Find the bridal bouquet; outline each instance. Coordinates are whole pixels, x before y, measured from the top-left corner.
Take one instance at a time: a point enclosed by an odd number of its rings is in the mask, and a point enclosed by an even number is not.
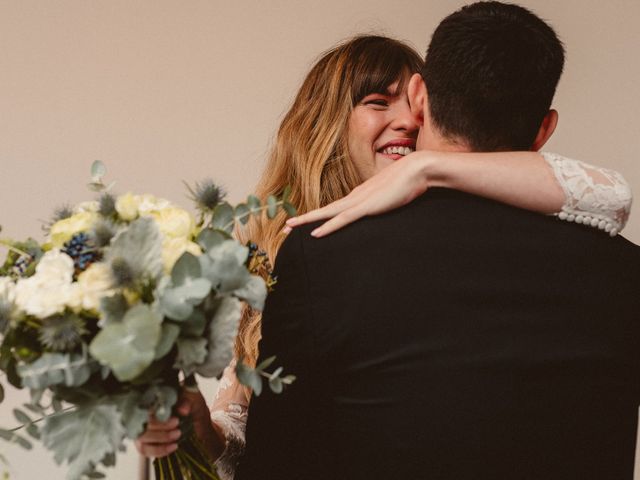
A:
[[[91,188],[99,192],[99,199],[57,211],[44,245],[30,239],[21,242],[3,241],[9,252],[0,270],[0,368],[14,387],[30,389],[31,401],[13,412],[20,426],[11,430],[0,430],[0,437],[31,449],[28,436],[41,441],[52,452],[57,463],[68,462],[68,479],[103,478],[97,467],[113,465],[125,438],[136,439],[144,429],[151,410],[160,421],[169,419],[183,382],[193,386],[195,373],[207,377],[218,376],[233,357],[233,346],[244,304],[260,311],[273,278],[256,275],[265,263],[255,246],[244,246],[230,236],[235,226],[265,212],[272,219],[282,207],[291,215],[296,212],[288,202],[288,190],[280,198],[269,197],[264,205],[254,196],[234,207],[224,201],[222,191],[209,180],[190,189],[199,212],[199,218],[163,199],[148,195],[125,194],[116,197],[102,181],[106,170],[100,162],[93,163]],[[192,432],[173,455],[155,463],[156,474],[169,478],[218,478]],[[240,364],[239,377],[259,394],[263,377],[268,377],[271,388],[278,391],[294,377],[280,377],[281,367],[272,374],[264,372],[265,364],[254,369]],[[5,395],[0,383],[0,402]]]

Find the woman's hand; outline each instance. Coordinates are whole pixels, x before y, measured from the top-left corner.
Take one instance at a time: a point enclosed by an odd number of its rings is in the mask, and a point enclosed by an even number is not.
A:
[[[286,225],[290,228],[320,220],[330,219],[311,233],[315,237],[323,237],[365,216],[381,214],[407,204],[427,190],[431,186],[425,168],[429,160],[430,153],[425,151],[412,153],[390,165],[357,187],[345,197],[326,206],[287,220]]]
[[[222,453],[225,447],[225,438],[214,426],[210,418],[210,413],[205,400],[199,391],[183,390],[176,409],[177,414],[182,417],[191,416],[196,435],[209,455],[211,460],[215,461]],[[178,417],[171,417],[165,422],[160,422],[152,415],[143,434],[136,440],[135,444],[139,453],[147,457],[153,457],[157,458],[166,456],[176,451],[181,434]]]

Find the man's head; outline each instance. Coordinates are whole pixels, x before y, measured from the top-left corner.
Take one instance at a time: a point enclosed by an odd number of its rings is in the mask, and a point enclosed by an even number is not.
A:
[[[424,128],[418,139],[418,149],[450,149],[480,151],[520,150],[538,150],[553,132],[557,121],[557,113],[549,109],[564,65],[564,49],[553,29],[530,11],[520,6],[495,2],[479,2],[464,7],[444,19],[438,26],[431,39],[421,76],[415,75],[409,84],[409,96],[415,113],[424,117]]]

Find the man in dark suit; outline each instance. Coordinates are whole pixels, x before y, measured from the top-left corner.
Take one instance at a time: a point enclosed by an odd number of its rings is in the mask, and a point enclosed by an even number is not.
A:
[[[247,428],[247,448],[235,479],[492,479],[632,479],[640,387],[640,248],[622,238],[451,190],[432,189],[411,204],[381,216],[366,218],[322,240],[309,236],[315,225],[295,229],[281,247],[276,264],[278,287],[269,297],[263,315],[262,359],[273,355],[299,379],[280,396],[267,392],[252,400]],[[563,49],[553,30],[528,11],[516,6],[490,2],[474,4],[446,17],[433,35],[422,78],[413,77],[408,90],[413,110],[425,117],[417,148],[485,151],[538,149],[552,133],[558,116],[549,108],[563,66]]]

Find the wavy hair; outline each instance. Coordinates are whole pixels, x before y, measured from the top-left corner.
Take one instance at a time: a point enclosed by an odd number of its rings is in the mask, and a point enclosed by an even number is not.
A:
[[[399,80],[398,92],[402,91],[410,75],[420,71],[423,63],[417,52],[404,43],[387,37],[374,35],[360,35],[343,42],[323,54],[307,75],[292,105],[281,123],[265,168],[255,190],[255,194],[264,201],[268,195],[281,195],[287,185],[291,186],[290,202],[295,206],[299,214],[324,206],[347,195],[362,181],[350,157],[347,145],[349,117],[355,105],[370,93],[385,93],[390,85]],[[282,232],[287,216],[282,211],[272,220],[263,218],[250,222],[240,236],[245,240],[249,238],[267,252],[269,258],[273,263],[285,236]],[[236,355],[255,365],[260,335],[260,313],[247,308],[242,318],[236,344]]]

